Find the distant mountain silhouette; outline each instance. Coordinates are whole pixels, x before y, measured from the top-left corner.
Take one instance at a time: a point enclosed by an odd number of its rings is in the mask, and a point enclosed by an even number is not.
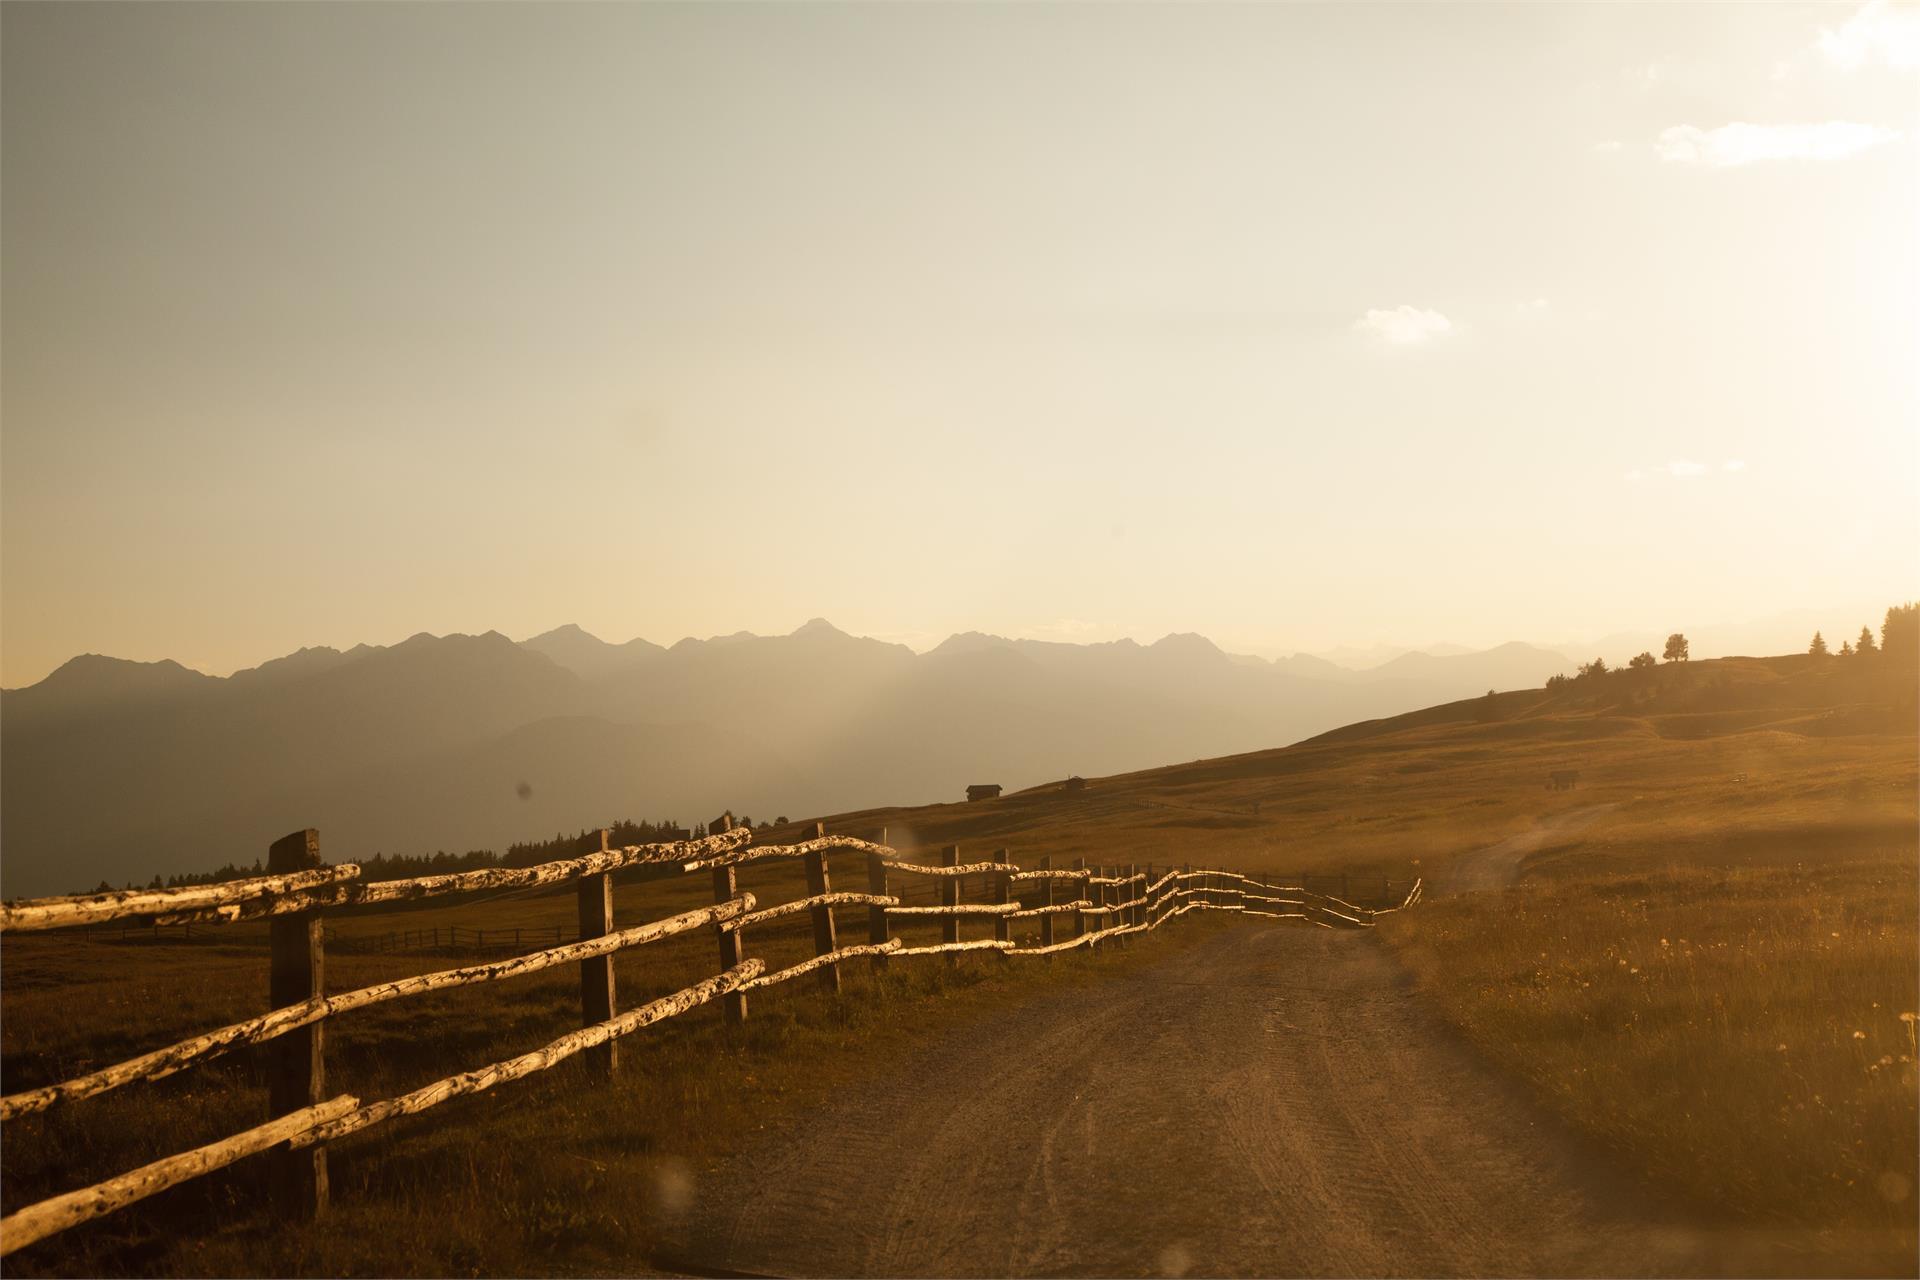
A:
[[[308,648],[220,680],[170,662],[138,663],[92,655],[76,658],[36,685],[0,694],[0,803],[6,822],[0,893],[33,896],[250,861],[289,829],[319,826],[329,859],[489,847],[626,816],[697,820],[724,807],[757,817],[956,798],[968,782],[997,781],[1013,789],[1073,773],[1103,774],[1285,744],[1342,725],[1502,688],[1535,686],[1573,663],[1525,644],[1454,656],[1407,654],[1367,672],[1299,656],[1277,662],[1229,655],[1198,634],[1082,645],[960,633],[928,653],[846,633],[817,618],[791,634],[609,644],[570,624],[517,644],[500,634],[419,636],[389,647]]]
[[[663,647],[641,638],[635,638],[621,645],[610,644],[570,623],[520,642],[522,647],[546,656],[557,664],[587,679],[593,679],[638,665],[667,652]]]
[[[98,714],[114,714],[178,702],[215,685],[218,681],[170,660],[146,663],[89,654],[74,657],[34,686],[6,693],[7,730],[18,724],[85,719]]]
[[[1368,679],[1403,679],[1484,682],[1487,688],[1527,687],[1544,682],[1548,676],[1567,671],[1567,660],[1563,655],[1519,642],[1510,642],[1480,653],[1437,654],[1414,652],[1403,655],[1360,674]]]

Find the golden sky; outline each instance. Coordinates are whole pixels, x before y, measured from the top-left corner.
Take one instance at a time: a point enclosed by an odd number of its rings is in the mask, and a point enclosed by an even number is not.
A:
[[[1920,588],[1916,140],[1920,138],[1920,10],[1873,5],[5,5],[0,95],[0,682],[26,684],[83,650],[229,670],[308,644],[389,643],[419,630],[531,633],[572,620],[609,639],[791,629],[810,616],[923,646],[959,629],[1082,640],[1196,629],[1237,650],[1275,653],[1347,643],[1551,639],[1838,602],[1893,602]]]

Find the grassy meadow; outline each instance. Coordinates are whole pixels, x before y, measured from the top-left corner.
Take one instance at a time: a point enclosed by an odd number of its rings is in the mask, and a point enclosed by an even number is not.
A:
[[[1917,757],[1913,674],[1889,666],[1794,657],[1679,664],[1564,689],[1507,693],[1345,729],[1293,747],[958,804],[830,816],[829,830],[887,838],[908,851],[959,842],[968,860],[1008,846],[1015,862],[1212,863],[1255,873],[1350,875],[1356,898],[1388,879],[1427,878],[1431,897],[1381,930],[1428,995],[1467,1038],[1640,1178],[1732,1223],[1870,1239],[1873,1259],[1911,1257],[1915,1170],[1915,1002]],[[335,1212],[324,1231],[273,1222],[246,1164],[9,1257],[10,1274],[497,1274],[633,1270],[679,1210],[694,1174],[748,1143],[779,1140],[783,1118],[845,1088],[931,1027],[985,1017],[1039,983],[1097,983],[1237,921],[1189,918],[1125,950],[1043,964],[981,957],[846,969],[845,997],[825,1000],[807,978],[754,997],[747,1027],[730,1032],[712,1007],[628,1038],[616,1081],[597,1086],[577,1062],[334,1146]],[[265,929],[241,925],[177,940],[23,934],[0,945],[0,1073],[9,1092],[64,1078],[261,1011],[266,1003]],[[0,1133],[0,1204],[8,1210],[235,1131],[265,1114],[256,1054],[242,1052],[205,1067],[10,1122]],[[579,1024],[577,976],[569,968],[351,1013],[327,1028],[331,1088],[374,1100],[536,1047]],[[574,900],[568,892],[332,919],[327,986],[336,991],[480,958],[368,951],[379,934],[432,927],[573,929]],[[616,966],[623,1009],[713,973],[717,963],[710,930],[621,955]],[[636,924],[708,901],[706,875],[617,888],[616,921]],[[1517,840],[1515,887],[1449,897],[1446,888],[1492,844]],[[748,952],[776,967],[812,953],[804,915],[748,932]],[[796,865],[748,867],[740,884],[768,904],[804,894]],[[861,859],[835,865],[835,888],[864,889]],[[842,939],[864,939],[864,909],[840,912]],[[1547,790],[1553,769],[1580,770],[1577,790]],[[937,924],[907,927],[908,942],[936,940]],[[933,901],[931,884],[907,883],[914,901]],[[799,838],[792,827],[761,834],[762,843]]]
[[[1532,1085],[1549,1106],[1659,1188],[1682,1194],[1714,1221],[1780,1232],[1784,1241],[1817,1258],[1844,1257],[1868,1272],[1911,1270],[1915,1260],[1916,1104],[1916,869],[1912,845],[1872,855],[1760,865],[1680,867],[1600,877],[1535,878],[1503,891],[1438,898],[1381,926],[1426,993],[1488,1058]]]

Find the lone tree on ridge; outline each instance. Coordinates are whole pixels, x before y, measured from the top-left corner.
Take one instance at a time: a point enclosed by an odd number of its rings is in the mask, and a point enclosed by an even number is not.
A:
[[[1689,646],[1686,637],[1681,633],[1675,632],[1667,638],[1663,655],[1664,659],[1669,662],[1680,661],[1687,661],[1689,657]]]

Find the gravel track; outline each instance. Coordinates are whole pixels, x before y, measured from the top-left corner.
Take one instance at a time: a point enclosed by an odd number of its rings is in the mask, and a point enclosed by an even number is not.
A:
[[[1436,892],[1451,893],[1471,892],[1504,887],[1518,880],[1524,859],[1548,845],[1549,840],[1561,841],[1579,833],[1599,818],[1620,807],[1621,801],[1583,807],[1538,820],[1533,828],[1490,845],[1461,854],[1449,867],[1436,886]]]
[[[843,1097],[720,1170],[697,1189],[676,1254],[704,1268],[768,1275],[1631,1275],[1713,1272],[1705,1237],[1668,1221],[1632,1190],[1609,1182],[1605,1161],[1584,1150],[1469,1054],[1414,995],[1395,962],[1373,934],[1247,922],[1090,989],[1042,993],[972,1026],[936,1036],[904,1064],[878,1073],[860,1097]]]

